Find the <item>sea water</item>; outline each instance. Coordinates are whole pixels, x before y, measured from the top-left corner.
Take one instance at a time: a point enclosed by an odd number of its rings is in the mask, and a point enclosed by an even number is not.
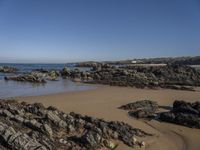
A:
[[[9,76],[16,75],[16,72],[15,74],[11,73],[0,73],[0,98],[8,98],[26,96],[33,96],[51,94],[51,93],[70,92],[79,91],[92,89],[96,88],[95,86],[86,84],[78,83],[73,82],[67,79],[58,78],[58,81],[47,81],[47,83],[43,84],[24,82],[12,81],[8,81],[4,80],[4,76]],[[21,74],[25,72],[29,72],[33,70],[42,68],[44,69],[53,70],[60,70],[64,68],[65,66],[71,69],[73,69],[75,65],[76,64],[0,64],[0,66],[12,66],[18,68],[19,70],[17,74]],[[90,68],[88,68],[81,68],[81,70],[86,70]]]

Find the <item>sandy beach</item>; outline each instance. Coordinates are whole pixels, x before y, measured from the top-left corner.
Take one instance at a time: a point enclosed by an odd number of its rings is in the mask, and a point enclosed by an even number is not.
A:
[[[159,105],[172,105],[175,99],[182,100],[192,102],[200,100],[200,92],[186,91],[169,90],[163,89],[156,90],[144,89],[136,89],[134,88],[120,87],[101,86],[96,89],[89,90],[85,91],[65,93],[53,94],[41,96],[23,97],[16,98],[21,101],[25,101],[29,103],[39,102],[44,104],[46,106],[54,106],[65,112],[71,112],[71,111],[85,115],[88,115],[109,120],[114,120],[126,122],[134,127],[139,128],[154,135],[151,137],[147,137],[143,139],[146,143],[145,149],[150,150],[200,150],[200,145],[199,141],[200,137],[200,130],[177,125],[168,123],[160,122],[154,120],[150,121],[142,120],[138,120],[131,118],[127,115],[127,112],[117,108],[120,106],[134,101],[146,99],[157,101]],[[132,149],[119,142],[118,150],[130,150]]]

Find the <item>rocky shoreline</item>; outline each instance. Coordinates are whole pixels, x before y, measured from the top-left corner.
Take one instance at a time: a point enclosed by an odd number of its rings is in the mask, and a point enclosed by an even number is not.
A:
[[[118,141],[122,141],[125,144],[131,147],[145,147],[145,142],[137,140],[137,137],[153,136],[139,129],[131,127],[131,126],[122,122],[114,121],[106,121],[102,119],[94,118],[89,116],[85,116],[78,114],[72,112],[68,114],[64,113],[53,107],[45,108],[41,103],[28,104],[24,102],[19,103],[19,102],[12,100],[0,100],[0,149],[4,150],[5,149],[26,149],[51,150],[58,149],[62,150],[66,149],[73,150],[81,150],[86,149],[90,150],[101,149],[113,149],[117,147]]]
[[[170,106],[159,106],[157,103],[157,102],[149,100],[142,100],[140,101],[135,101],[137,102],[127,104],[120,107],[118,108],[121,109],[126,110],[130,116],[139,119],[143,118],[150,119],[155,119],[159,121],[170,122],[168,123],[173,123],[189,127],[194,128],[200,129],[200,102],[198,101],[197,101],[193,103],[186,102],[182,100],[175,100],[171,109]],[[160,109],[158,108],[170,108],[170,111],[164,112],[157,111]]]
[[[39,83],[45,83],[48,81],[46,80],[56,81],[59,76],[60,76],[59,72],[53,70],[51,71],[44,70],[39,69],[34,71],[33,71],[29,73],[19,74],[21,75],[9,76],[5,76],[4,79],[7,80],[19,81],[24,82]]]
[[[167,88],[181,90],[188,90],[193,91],[195,86],[200,86],[200,73],[193,68],[192,68],[188,66],[176,65],[158,66],[154,67],[136,66],[117,67],[106,64],[102,64],[100,65],[96,65],[98,66],[92,68],[91,71],[86,72],[82,72],[78,70],[73,71],[67,70],[67,68],[63,69],[61,75],[66,78],[78,79],[83,82],[98,84],[104,84],[114,86],[126,86],[140,88]]]
[[[114,86],[124,86],[140,88],[150,88],[154,89],[159,88],[163,88],[181,90],[185,90],[194,91],[194,88],[200,86],[200,72],[191,67],[182,65],[177,65],[155,66],[128,66],[130,65],[124,66],[114,66],[107,64],[100,64],[95,65],[88,71],[81,71],[77,68],[73,69],[70,69],[66,67],[59,71],[51,70],[40,69],[34,70],[32,72],[14,76],[6,76],[5,79],[10,80],[27,82],[38,83],[46,83],[48,79],[56,81],[60,77],[69,79],[73,81],[86,83],[97,84],[104,84]]]

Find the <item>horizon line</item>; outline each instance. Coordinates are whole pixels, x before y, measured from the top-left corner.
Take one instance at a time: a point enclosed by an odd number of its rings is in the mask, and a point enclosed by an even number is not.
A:
[[[0,62],[0,64],[67,64],[74,63],[89,62],[114,62],[123,61],[134,60],[147,59],[151,59],[166,58],[174,58],[172,59],[181,58],[189,58],[196,57],[200,57],[200,55],[190,56],[186,55],[188,56],[166,56],[154,57],[150,57],[134,58],[121,59],[109,60],[85,60],[79,61],[63,62]]]

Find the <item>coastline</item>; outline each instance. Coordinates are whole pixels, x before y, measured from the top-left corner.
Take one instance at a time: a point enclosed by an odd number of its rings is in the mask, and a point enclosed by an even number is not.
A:
[[[173,124],[160,122],[156,121],[150,121],[138,120],[128,117],[127,112],[122,110],[117,109],[119,106],[135,101],[144,99],[148,99],[157,101],[159,105],[172,105],[174,100],[178,99],[187,101],[192,102],[199,100],[200,96],[200,91],[182,91],[166,89],[159,89],[155,90],[149,89],[140,89],[125,87],[101,86],[95,89],[75,92],[65,92],[54,94],[44,95],[40,96],[20,97],[16,97],[20,101],[25,101],[29,103],[37,102],[42,103],[46,106],[54,106],[61,110],[65,112],[69,112],[73,111],[80,114],[84,115],[88,115],[96,117],[106,119],[104,120],[122,121],[127,123],[133,126],[141,129],[147,132],[154,134],[154,136],[143,139],[147,144],[146,149],[150,150],[157,149],[167,150],[171,149],[176,150],[198,150],[200,146],[198,140],[200,137],[200,131],[196,129],[189,128]],[[120,143],[118,149],[128,150],[132,148],[130,148]]]

